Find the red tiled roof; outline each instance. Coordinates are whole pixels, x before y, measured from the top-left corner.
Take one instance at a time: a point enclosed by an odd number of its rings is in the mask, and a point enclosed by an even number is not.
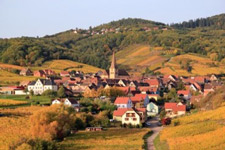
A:
[[[180,90],[176,92],[178,93],[176,94],[180,94],[187,95],[191,92],[188,90]]]
[[[205,77],[201,76],[198,76],[193,79],[197,82],[204,82],[205,81]]]
[[[118,109],[113,112],[113,116],[121,116],[125,113],[127,112],[125,111],[134,110],[131,108],[120,108]]]
[[[138,102],[145,99],[147,95],[145,94],[137,94],[133,97],[131,97],[132,102]]]
[[[150,86],[157,85],[158,86],[159,85],[159,81],[156,79],[149,79],[144,81],[150,85]]]
[[[115,104],[127,104],[130,98],[128,97],[117,97],[114,103]]]
[[[69,72],[67,71],[61,71],[60,74],[69,74]]]
[[[172,109],[174,111],[186,111],[186,105],[179,105],[176,103],[165,103],[164,107],[166,108],[164,109]]]

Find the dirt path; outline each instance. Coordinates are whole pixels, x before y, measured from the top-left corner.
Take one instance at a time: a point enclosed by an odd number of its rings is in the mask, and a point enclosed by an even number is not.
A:
[[[156,137],[162,129],[164,127],[160,126],[157,125],[158,121],[158,117],[155,117],[151,119],[148,121],[151,125],[150,126],[150,127],[153,132],[153,133],[147,140],[148,146],[148,150],[155,150],[154,143],[153,142]]]

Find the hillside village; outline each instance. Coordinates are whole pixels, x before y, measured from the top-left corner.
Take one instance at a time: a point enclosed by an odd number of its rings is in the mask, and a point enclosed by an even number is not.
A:
[[[199,101],[210,93],[221,87],[223,83],[218,75],[188,77],[173,75],[157,75],[137,77],[131,77],[127,71],[123,69],[119,69],[116,62],[115,54],[113,53],[111,64],[109,70],[105,70],[94,73],[84,73],[80,71],[65,71],[63,70],[58,74],[50,69],[40,70],[32,72],[29,68],[25,68],[20,71],[20,76],[33,76],[38,78],[37,80],[29,82],[30,81],[22,81],[19,86],[14,85],[10,86],[0,87],[0,93],[8,95],[42,95],[47,93],[58,92],[59,90],[63,91],[62,97],[53,96],[51,104],[63,104],[71,106],[78,112],[82,110],[82,106],[78,100],[82,97],[98,99],[102,101],[108,101],[116,106],[116,108],[113,112],[111,120],[113,122],[120,122],[125,127],[128,125],[140,127],[144,125],[149,118],[156,116],[160,114],[163,124],[166,124],[164,119],[169,119],[187,114],[194,107],[195,103]],[[109,90],[114,88],[114,92],[104,93],[103,90]],[[93,110],[92,113],[96,113]]]

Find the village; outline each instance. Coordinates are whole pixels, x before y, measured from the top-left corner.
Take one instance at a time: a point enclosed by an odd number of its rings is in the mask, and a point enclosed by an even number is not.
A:
[[[149,124],[146,121],[150,118],[160,115],[159,125],[165,125],[170,123],[170,119],[176,117],[189,113],[190,109],[194,108],[195,103],[201,101],[199,100],[223,85],[219,77],[215,75],[205,76],[187,77],[172,75],[163,75],[143,77],[130,77],[126,70],[118,69],[116,62],[115,54],[113,53],[111,65],[109,70],[100,71],[94,74],[92,73],[85,74],[79,71],[61,71],[59,75],[50,69],[34,71],[34,72],[27,68],[20,71],[20,76],[34,76],[38,78],[36,81],[22,81],[19,86],[12,86],[0,87],[0,93],[3,95],[41,95],[47,91],[57,92],[60,88],[63,89],[64,95],[63,97],[53,98],[50,104],[63,104],[71,106],[78,112],[80,111],[83,106],[79,104],[79,97],[98,98],[103,101],[109,101],[116,106],[115,110],[113,112],[112,118],[109,118],[111,122],[119,122],[124,127],[128,126],[141,127]],[[111,89],[112,88],[116,89],[116,94],[107,95],[101,94],[103,90]],[[96,92],[100,90],[100,94]]]

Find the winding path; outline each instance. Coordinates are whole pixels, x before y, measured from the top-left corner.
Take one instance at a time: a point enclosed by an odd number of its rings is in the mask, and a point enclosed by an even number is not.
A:
[[[157,125],[159,117],[155,117],[151,119],[148,121],[151,125],[150,126],[150,127],[153,132],[153,134],[147,139],[148,149],[149,150],[155,150],[155,147],[153,142],[156,137],[163,128],[164,127],[160,126]]]

